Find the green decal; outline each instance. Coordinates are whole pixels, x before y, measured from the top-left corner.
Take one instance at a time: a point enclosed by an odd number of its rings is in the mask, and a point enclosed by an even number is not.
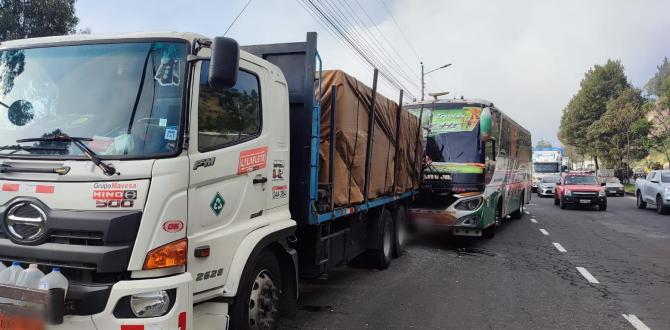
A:
[[[215,196],[210,204],[212,211],[216,214],[214,215],[219,216],[225,205],[225,201],[219,193],[217,192]]]
[[[483,174],[484,170],[483,166],[479,165],[458,163],[432,163],[429,169],[433,169],[437,172],[442,173],[453,173],[476,174]],[[430,173],[430,170],[427,170],[426,173]]]
[[[473,107],[465,107],[461,109],[436,109],[432,111],[431,130],[431,135],[445,133],[453,132],[472,131],[477,124],[480,118],[481,108]]]

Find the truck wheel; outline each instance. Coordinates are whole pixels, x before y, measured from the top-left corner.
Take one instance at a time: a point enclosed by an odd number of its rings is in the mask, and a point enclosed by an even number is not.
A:
[[[238,294],[234,301],[232,309],[231,329],[277,329],[279,322],[279,305],[282,292],[282,285],[280,268],[276,256],[270,251],[265,250],[246,267],[240,283]]]
[[[603,204],[600,204],[598,207],[599,211],[606,211],[607,207],[607,203]]]
[[[659,194],[656,198],[656,205],[657,213],[660,214],[666,214],[668,213],[668,209],[667,207],[663,205],[663,201]]]
[[[567,205],[562,197],[560,200],[560,208],[563,209],[567,209]]]
[[[521,198],[519,208],[511,213],[510,215],[512,219],[520,219],[522,218],[524,214],[524,210],[525,192],[521,194]]]
[[[637,208],[640,209],[645,209],[647,205],[648,204],[644,201],[643,201],[641,193],[638,190],[636,194],[637,200]]]
[[[394,240],[393,241],[393,257],[398,258],[403,252],[405,248],[407,237],[407,215],[405,207],[401,205],[394,210],[393,215]]]
[[[381,215],[381,222],[379,228],[382,230],[379,230],[377,242],[377,246],[373,249],[367,250],[367,263],[370,268],[375,268],[381,270],[388,268],[393,254],[393,219],[390,210],[384,210]]]

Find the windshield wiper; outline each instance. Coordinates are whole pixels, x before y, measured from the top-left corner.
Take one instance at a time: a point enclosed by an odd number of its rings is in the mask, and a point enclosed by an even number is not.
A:
[[[8,154],[13,154],[19,151],[26,151],[30,152],[35,151],[50,151],[67,152],[67,148],[46,147],[34,146],[23,146],[18,144],[16,145],[12,145],[0,146],[0,151],[5,150],[14,150]]]
[[[82,141],[92,141],[93,139],[89,138],[77,137],[73,137],[63,134],[59,135],[56,135],[38,138],[21,139],[16,141],[18,143],[41,142],[69,142],[73,144],[79,148],[89,160],[90,160],[103,171],[106,175],[110,176],[116,174],[121,174],[111,165],[106,164],[100,160],[96,153],[86,146]]]

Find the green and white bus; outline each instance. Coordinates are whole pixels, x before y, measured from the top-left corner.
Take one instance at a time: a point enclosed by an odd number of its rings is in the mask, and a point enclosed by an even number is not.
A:
[[[421,182],[421,193],[409,211],[410,221],[416,224],[425,224],[451,227],[454,235],[493,237],[497,226],[507,217],[520,218],[524,215],[524,205],[530,201],[531,189],[531,165],[532,149],[530,133],[488,101],[479,99],[453,99],[429,101],[406,105],[406,109],[421,119],[425,139],[424,160]]]

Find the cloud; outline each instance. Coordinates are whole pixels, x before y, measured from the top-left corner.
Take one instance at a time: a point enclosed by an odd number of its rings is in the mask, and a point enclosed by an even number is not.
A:
[[[534,141],[546,139],[557,145],[556,135],[562,110],[577,90],[585,72],[595,64],[603,63],[609,58],[621,60],[632,83],[641,88],[652,75],[664,56],[670,55],[670,44],[666,42],[670,24],[667,15],[670,10],[670,2],[663,0],[653,1],[595,0],[539,1],[429,0],[331,0],[343,7],[345,1],[355,9],[360,3],[375,23],[371,24],[359,9],[361,27],[372,33],[381,32],[402,56],[415,73],[407,73],[414,78],[420,71],[418,60],[379,1],[386,1],[395,18],[429,69],[451,62],[453,67],[431,73],[427,79],[427,91],[450,91],[451,95],[488,99],[532,132]],[[211,35],[221,35],[247,0],[209,1],[151,1],[141,2],[126,0],[107,2],[80,0],[76,6],[82,25],[97,33],[161,30],[191,31]],[[331,36],[294,0],[254,0],[229,34],[245,44],[297,41],[304,39],[306,31],[319,31],[319,46],[326,68],[341,68],[365,82],[371,84],[371,71]],[[397,92],[385,83],[380,91],[395,100]],[[410,91],[418,96],[418,89]]]

